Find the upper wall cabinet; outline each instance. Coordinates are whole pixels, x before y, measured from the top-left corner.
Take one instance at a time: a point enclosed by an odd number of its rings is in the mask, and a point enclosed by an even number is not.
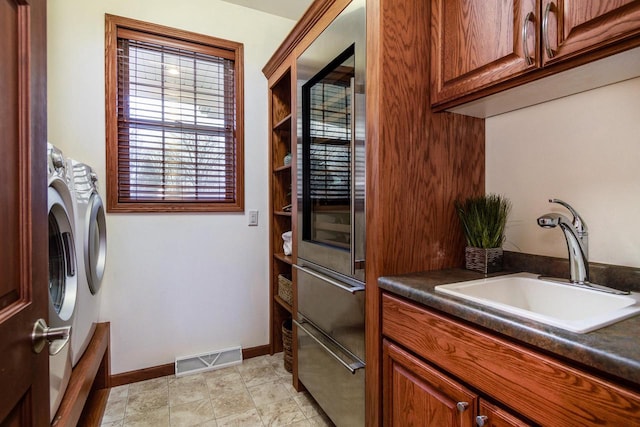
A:
[[[553,1],[545,0],[542,5],[541,14],[542,46],[543,62],[545,66],[577,55],[581,55],[622,41],[632,36],[640,34],[640,0],[561,0]]]
[[[432,104],[437,104],[511,78],[534,69],[537,65],[535,58],[535,40],[539,39],[540,30],[538,25],[534,25],[539,4],[537,0],[495,0],[485,1],[463,0],[432,0],[432,11],[431,24],[432,28],[431,97]]]
[[[446,108],[525,83],[628,49],[639,43],[640,27],[640,0],[491,0],[482,2],[471,0],[432,0],[431,35],[431,101],[432,105]]]

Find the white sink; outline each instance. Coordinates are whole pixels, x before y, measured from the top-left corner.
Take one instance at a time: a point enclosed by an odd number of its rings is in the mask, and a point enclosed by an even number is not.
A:
[[[640,313],[640,293],[633,292],[629,295],[616,295],[541,279],[536,275],[528,273],[518,273],[509,275],[437,286],[435,290],[533,320],[578,333],[586,333],[614,323]]]

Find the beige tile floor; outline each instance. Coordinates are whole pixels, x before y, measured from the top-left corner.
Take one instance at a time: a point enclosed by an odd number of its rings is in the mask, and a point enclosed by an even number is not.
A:
[[[246,360],[240,365],[181,377],[169,376],[117,387],[111,390],[102,423],[102,427],[161,427],[194,426],[211,427],[234,426],[242,427],[281,426],[305,427],[314,426],[334,426],[307,392],[298,393],[291,384],[291,375],[283,368],[282,353],[271,356],[263,356]]]

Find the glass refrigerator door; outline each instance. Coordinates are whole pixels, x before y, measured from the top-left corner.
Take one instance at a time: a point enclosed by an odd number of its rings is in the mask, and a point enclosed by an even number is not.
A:
[[[303,228],[304,240],[316,242],[338,248],[349,250],[351,245],[352,191],[352,142],[353,138],[352,119],[352,107],[355,64],[353,46],[351,46],[303,86],[303,211],[304,219]]]

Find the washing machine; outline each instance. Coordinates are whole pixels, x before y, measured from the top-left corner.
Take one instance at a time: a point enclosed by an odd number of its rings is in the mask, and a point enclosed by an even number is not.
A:
[[[48,326],[52,328],[72,327],[76,307],[77,289],[77,257],[75,245],[74,215],[71,188],[72,181],[67,166],[66,160],[61,151],[49,143],[47,147],[48,155],[48,191],[47,195],[48,203],[49,268],[49,317]],[[70,346],[67,341],[55,341],[49,348],[50,358],[50,413],[52,421],[68,386],[72,368]]]
[[[72,366],[76,365],[85,351],[93,335],[99,317],[100,303],[100,289],[106,261],[106,228],[105,213],[100,195],[98,191],[98,178],[90,166],[70,158],[68,164],[73,177],[73,192],[76,232],[76,247],[78,255],[78,288],[76,310],[72,329],[71,348]]]

